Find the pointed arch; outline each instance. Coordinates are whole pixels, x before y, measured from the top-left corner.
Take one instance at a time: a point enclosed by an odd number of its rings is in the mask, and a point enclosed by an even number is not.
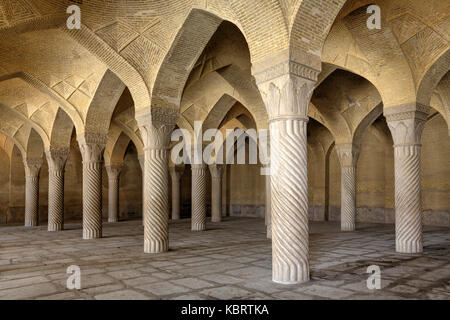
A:
[[[353,136],[353,143],[358,146],[360,146],[362,142],[364,135],[367,130],[375,121],[377,119],[383,114],[383,105],[384,104],[380,103],[366,115],[357,127]]]
[[[106,165],[113,164],[119,164],[123,163],[126,151],[131,141],[131,140],[127,135],[122,132],[121,132],[113,144],[112,142],[110,146],[108,149],[108,156],[105,156],[105,163]]]
[[[28,137],[26,150],[27,158],[43,158],[44,150],[44,145],[41,138],[37,132],[32,128],[31,127],[29,133]]]
[[[194,8],[188,14],[185,20],[177,34],[170,48],[162,62],[156,77],[153,88],[151,98],[151,107],[156,109],[165,108],[178,110],[181,102],[181,97],[188,78],[195,64],[209,41],[221,23],[222,19],[213,14],[203,10]],[[136,113],[146,114],[151,110],[136,110]]]
[[[340,11],[346,2],[346,0],[302,0],[297,2],[293,9],[293,18],[290,27],[290,52],[301,51],[306,55],[308,54],[320,58],[325,40],[334,22]]]
[[[426,72],[420,82],[418,86],[417,95],[417,101],[422,104],[428,106],[430,105],[431,98],[438,84],[449,71],[450,69],[450,46],[433,64]]]
[[[42,82],[40,80],[29,74],[24,72],[19,72],[0,77],[0,82],[5,81],[16,78],[18,78],[24,81],[34,88],[53,99],[64,111],[68,115],[75,126],[77,132],[82,132],[84,126],[83,121],[80,114],[75,107],[71,104],[55,91]]]
[[[112,115],[117,104],[125,89],[125,84],[113,72],[108,69],[103,76],[89,107],[86,115],[85,132],[91,132],[107,134],[109,129]]]
[[[58,108],[55,119],[53,123],[50,139],[50,146],[55,148],[62,149],[69,149],[74,128],[74,125],[70,118],[64,110],[60,108]]]
[[[21,122],[25,123],[29,126],[33,128],[39,135],[45,146],[49,146],[50,145],[50,141],[48,136],[44,129],[39,125],[35,122],[26,117],[20,113],[0,103],[0,110],[2,111],[3,117],[7,117],[4,119],[12,119],[12,118],[16,119]]]

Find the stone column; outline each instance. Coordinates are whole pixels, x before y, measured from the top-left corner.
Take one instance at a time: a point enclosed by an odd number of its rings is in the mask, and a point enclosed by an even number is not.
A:
[[[205,164],[191,164],[192,176],[192,197],[191,220],[191,231],[204,231],[206,228],[206,203],[207,187],[206,183],[207,173],[207,168]]]
[[[41,158],[28,158],[24,161],[25,171],[26,184],[25,201],[25,226],[27,227],[38,226],[39,222],[38,214],[39,204],[39,175],[40,171],[43,161]]]
[[[48,164],[49,174],[48,204],[48,231],[58,231],[63,230],[64,218],[64,181],[65,167],[69,152],[69,149],[59,149],[51,148],[46,151],[46,155]]]
[[[105,166],[108,176],[108,222],[114,223],[119,221],[119,178],[124,164],[110,164]]]
[[[255,72],[258,66],[253,66],[254,75],[269,114],[270,146],[271,200],[272,234],[272,278],[274,282],[289,284],[304,282],[309,280],[309,248],[307,158],[307,113],[310,100],[319,71],[305,66],[290,60],[286,60],[269,68],[265,65],[259,65],[266,68],[263,72]]]
[[[212,180],[211,209],[211,222],[221,222],[222,214],[222,187],[223,165],[218,164],[214,164],[209,166],[209,168]]]
[[[142,178],[142,224],[144,227],[144,221],[145,203],[145,155],[143,155],[138,157],[139,163],[141,168]]]
[[[83,160],[83,239],[87,239],[102,238],[102,159],[103,153],[107,140],[107,135],[88,133],[78,138],[81,153]]]
[[[270,132],[268,131],[267,141],[261,139],[260,144],[260,153],[264,158],[263,167],[261,170],[261,174],[265,174],[265,214],[266,236],[268,239],[272,239],[271,210],[271,191],[270,168]]]
[[[149,253],[158,253],[168,251],[169,245],[168,222],[169,216],[168,181],[169,177],[168,162],[168,152],[171,132],[173,131],[176,115],[167,115],[161,119],[155,119],[156,115],[147,115],[137,119],[144,142],[145,162],[145,177],[144,202],[145,206],[144,215],[144,252]]]
[[[268,173],[265,177],[265,210],[266,226],[267,238],[270,239],[272,238],[272,232],[271,211],[271,181],[270,176]],[[269,170],[270,166],[265,167]]]
[[[342,144],[340,145],[336,145],[337,152],[341,167],[341,231],[355,231],[356,213],[356,166],[359,153],[359,148],[352,144]]]
[[[422,106],[417,106],[418,111],[414,111],[386,114],[389,110],[385,110],[385,114],[394,142],[395,180],[395,214],[396,236],[396,251],[402,253],[419,253],[423,251],[422,227],[421,172],[421,136],[427,117],[429,108]],[[392,107],[393,111],[398,108]]]
[[[170,171],[172,186],[172,220],[179,220],[180,218],[180,180],[184,170],[184,167],[178,166],[172,166],[174,167],[170,167]]]

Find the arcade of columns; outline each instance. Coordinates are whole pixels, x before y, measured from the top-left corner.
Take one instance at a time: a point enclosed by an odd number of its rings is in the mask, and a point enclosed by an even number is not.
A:
[[[268,228],[268,237],[272,238],[273,252],[273,280],[282,283],[297,283],[309,280],[307,171],[306,146],[307,109],[318,72],[289,60],[277,66],[277,73],[264,71],[255,74],[270,116],[271,150],[271,166],[274,170],[266,178],[268,189],[266,200],[270,208],[266,213],[266,221]],[[396,251],[404,253],[421,253],[423,245],[422,240],[420,167],[420,140],[428,109],[420,105],[406,105],[393,108],[396,112],[385,114],[394,139],[395,157],[396,237]],[[144,202],[144,251],[148,253],[159,253],[169,250],[168,226],[169,218],[169,184],[172,189],[172,220],[180,219],[180,179],[184,168],[176,166],[169,167],[169,143],[175,119],[157,121],[140,118],[142,134],[145,138],[144,193],[147,197]],[[106,144],[106,136],[96,135],[86,135],[78,139],[83,159],[83,239],[102,238],[102,189],[101,184],[102,154]],[[192,231],[202,231],[206,229],[206,170],[210,171],[212,179],[212,197],[211,222],[220,222],[222,214],[222,181],[223,165],[204,165],[192,165]],[[336,146],[342,170],[341,177],[341,231],[354,231],[356,215],[356,164],[358,156],[358,146],[344,144]],[[48,231],[63,231],[64,187],[64,168],[69,150],[56,150],[48,149],[46,153],[49,165],[49,216]],[[26,159],[26,193],[25,226],[36,226],[38,222],[38,180],[42,160]],[[108,175],[108,222],[118,222],[118,187],[122,164],[109,164],[106,168]],[[284,95],[277,95],[278,88],[282,88]]]
[[[307,6],[320,6],[319,14],[326,27],[320,27],[321,32],[333,34],[343,31],[331,27],[341,24],[349,13],[348,26],[358,14],[349,14],[359,8],[355,1],[298,1],[298,21],[290,14],[292,35],[286,46],[279,38],[269,39],[266,33],[258,33],[245,24],[245,17],[239,19],[225,10],[199,5],[174,31],[173,42],[159,63],[161,72],[152,73],[152,79],[142,78],[143,73],[135,58],[126,57],[127,48],[114,49],[92,31],[100,28],[89,18],[83,30],[56,31],[70,38],[105,65],[118,75],[121,81],[113,78],[100,85],[122,88],[93,97],[88,108],[105,107],[107,98],[113,101],[108,117],[99,111],[91,121],[87,111],[84,118],[76,107],[70,106],[70,101],[52,91],[50,95],[63,107],[74,123],[83,163],[83,239],[102,238],[102,171],[104,151],[108,140],[109,121],[125,84],[129,87],[135,106],[135,117],[143,145],[142,167],[143,171],[143,203],[144,249],[146,253],[157,254],[169,250],[169,217],[175,220],[180,218],[180,179],[184,168],[169,166],[170,137],[180,118],[179,109],[184,86],[197,59],[211,37],[222,21],[216,15],[226,18],[247,30],[252,63],[251,75],[264,103],[270,132],[270,176],[266,177],[266,216],[267,234],[272,242],[272,259],[273,281],[286,284],[309,281],[308,181],[307,162],[307,130],[311,101],[314,91],[323,79],[322,63],[330,62],[324,49],[323,57],[314,53],[325,45],[325,35],[315,52],[313,37],[308,37],[308,22],[312,24]],[[431,93],[448,70],[448,40],[435,59],[436,68],[430,67],[431,73],[422,72],[424,85],[410,90],[413,81],[403,74],[392,80],[405,83],[391,90],[392,83],[381,83],[387,78],[404,71],[405,60],[398,70],[385,69],[372,59],[379,72],[364,74],[380,88],[384,106],[383,111],[393,138],[395,161],[395,203],[396,251],[402,253],[418,253],[423,252],[421,182],[421,134],[430,111]],[[211,221],[220,223],[222,215],[222,165],[192,165],[192,231],[203,231],[206,227],[206,202],[208,169],[212,179]],[[64,195],[64,171],[69,149],[62,143],[53,144],[52,137],[43,143],[49,167],[48,231],[63,231]],[[356,211],[356,166],[360,148],[359,141],[335,141],[341,168],[341,231],[355,231]],[[39,174],[43,159],[25,156],[26,182],[25,226],[36,226],[38,222]],[[108,222],[118,222],[119,179],[122,167],[120,163],[110,163],[106,166],[109,189]],[[94,12],[96,2],[81,6],[87,17],[98,17]],[[238,16],[246,10],[253,20],[257,19],[250,7],[243,9],[237,6],[230,9]],[[364,73],[359,66],[337,65],[343,69]],[[169,187],[172,188],[172,213],[169,212]],[[356,38],[364,37],[368,30],[363,30]],[[419,12],[419,1],[411,1]],[[295,39],[302,33],[307,41]],[[395,9],[380,1],[389,11]],[[90,47],[93,43],[100,46],[100,50]],[[104,123],[97,127],[89,121]],[[367,52],[368,60],[375,54]],[[405,96],[398,98],[404,88]]]

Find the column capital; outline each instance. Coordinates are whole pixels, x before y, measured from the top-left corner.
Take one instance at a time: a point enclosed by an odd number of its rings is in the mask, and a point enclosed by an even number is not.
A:
[[[342,144],[336,145],[336,149],[337,153],[341,166],[342,167],[356,167],[357,162],[360,152],[360,148],[354,144],[349,143],[347,144]]]
[[[170,141],[171,134],[175,126],[174,124],[155,124],[154,122],[145,124],[139,126],[144,143],[144,150],[159,149],[164,149],[168,150]]]
[[[176,124],[176,121],[179,115],[178,111],[170,109],[152,107],[152,112],[144,115],[140,115],[136,117],[143,140],[145,149],[169,149],[170,137],[173,130]]]
[[[224,167],[223,165],[219,164],[212,164],[214,165],[209,165],[209,170],[212,178],[214,179],[214,178],[218,179],[222,178]]]
[[[41,158],[27,158],[24,160],[25,174],[28,177],[37,177],[39,174],[41,167],[43,163],[43,159]]]
[[[252,72],[257,84],[269,115],[269,121],[277,120],[286,118],[291,119],[307,119],[308,107],[318,76],[321,71],[321,64],[317,57],[302,54],[295,56],[289,51],[281,51],[261,61],[254,63],[252,67]]]
[[[123,168],[123,163],[112,163],[105,165],[105,166],[108,176],[109,179],[117,179],[119,176]]]
[[[421,145],[421,137],[429,112],[430,108],[418,103],[413,103],[386,108],[384,114],[387,120],[388,126],[391,132],[394,143],[394,146],[404,146]]]
[[[65,166],[69,153],[69,149],[67,148],[56,148],[50,147],[49,149],[45,150],[45,152],[48,164],[50,170],[63,170]]]
[[[85,133],[78,136],[77,139],[79,143],[81,153],[83,158],[83,162],[101,162],[102,160],[103,152],[106,146],[108,138],[107,134],[95,133]]]
[[[287,119],[308,119],[308,110],[309,104],[316,82],[316,81],[298,76],[291,73],[287,73],[277,77],[277,78],[257,84],[259,89],[267,110],[269,117],[269,122],[271,121]]]

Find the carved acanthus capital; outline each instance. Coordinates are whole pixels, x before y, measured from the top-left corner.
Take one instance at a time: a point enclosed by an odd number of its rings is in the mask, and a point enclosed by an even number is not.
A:
[[[348,143],[350,144],[344,144],[336,145],[336,149],[341,166],[342,167],[356,167],[357,161],[360,153],[360,149],[358,146]]]
[[[300,118],[307,119],[308,108],[314,88],[316,82],[307,78],[303,78],[291,73],[287,73],[269,81],[259,83],[258,86],[268,112],[270,120],[283,119],[296,119]]]
[[[144,141],[144,149],[169,149],[169,146],[171,134],[175,126],[168,124],[148,123],[140,126],[140,130]]]
[[[43,159],[41,158],[27,158],[24,160],[25,174],[28,177],[37,177],[39,174],[41,167],[43,163]]]
[[[421,145],[421,138],[422,134],[426,121],[421,119],[415,118],[411,118],[407,119],[392,121],[388,121],[388,126],[391,132],[395,147],[396,146]]]
[[[86,133],[79,136],[78,139],[79,144],[81,153],[83,158],[83,162],[101,162],[102,160],[103,152],[105,148],[108,138],[107,134],[93,133]]]
[[[45,151],[47,160],[49,167],[50,170],[55,170],[59,171],[64,169],[69,153],[69,149],[67,148],[53,148],[51,147]]]
[[[179,114],[170,109],[167,110],[163,109],[158,109],[158,112],[154,111],[150,114],[138,117],[137,120],[140,129],[144,144],[145,149],[169,149],[170,140],[171,134],[176,124],[176,121]]]
[[[112,164],[105,165],[105,166],[108,176],[109,179],[117,179],[119,176],[123,168],[123,164],[121,163],[110,163]]]
[[[384,112],[395,146],[403,146],[420,145],[422,133],[430,111],[430,107],[415,102],[406,104],[385,108]]]
[[[213,165],[209,165],[209,168],[211,176],[214,179],[218,179],[222,178],[223,173],[224,169],[224,166],[219,164],[215,164]]]

